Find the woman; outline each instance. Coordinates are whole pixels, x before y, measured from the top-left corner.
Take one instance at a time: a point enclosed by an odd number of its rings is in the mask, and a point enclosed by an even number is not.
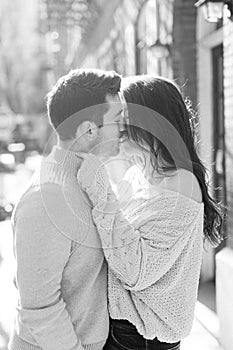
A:
[[[205,169],[197,155],[194,142],[193,115],[189,105],[184,100],[177,86],[170,81],[160,77],[139,76],[123,79],[122,97],[127,103],[124,107],[127,124],[124,140],[122,144],[123,154],[136,164],[127,171],[120,193],[128,193],[119,204],[110,186],[106,170],[100,160],[94,155],[83,156],[84,161],[78,175],[81,186],[87,193],[93,205],[93,219],[98,229],[109,268],[108,289],[110,320],[110,330],[109,337],[105,346],[105,350],[122,349],[180,349],[180,341],[189,334],[192,326],[201,264],[204,237],[215,245],[221,241],[221,230],[222,220],[220,208],[208,192]],[[130,183],[131,191],[126,191],[125,182]]]

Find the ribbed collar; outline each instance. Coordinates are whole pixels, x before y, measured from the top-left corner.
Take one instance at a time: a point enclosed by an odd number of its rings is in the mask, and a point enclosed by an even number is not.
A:
[[[77,156],[75,152],[63,149],[58,147],[59,146],[54,146],[51,153],[50,154],[47,158],[47,161],[60,165],[62,169],[72,175],[76,176],[82,162],[82,160]]]

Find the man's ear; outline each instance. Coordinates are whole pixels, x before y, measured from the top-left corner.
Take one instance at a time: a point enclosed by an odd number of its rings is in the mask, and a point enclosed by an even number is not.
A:
[[[81,123],[77,129],[76,134],[76,138],[84,137],[90,141],[96,140],[95,139],[98,135],[98,131],[97,127],[95,123],[90,121],[85,121]]]

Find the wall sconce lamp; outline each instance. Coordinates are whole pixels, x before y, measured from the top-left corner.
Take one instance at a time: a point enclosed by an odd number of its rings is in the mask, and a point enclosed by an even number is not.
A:
[[[199,7],[203,9],[205,19],[209,22],[217,22],[223,18],[224,5],[226,5],[228,9],[229,15],[228,17],[232,20],[233,20],[233,0],[221,0],[223,1],[215,0],[199,0],[193,5],[195,6],[199,8]]]

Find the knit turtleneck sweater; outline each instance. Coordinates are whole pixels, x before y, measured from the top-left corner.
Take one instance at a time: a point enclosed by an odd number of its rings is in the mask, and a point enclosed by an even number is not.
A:
[[[92,221],[90,201],[80,188],[77,179],[77,173],[80,165],[80,161],[73,152],[63,150],[55,147],[51,154],[41,162],[40,170],[33,177],[31,184],[18,203],[13,216],[14,248],[17,267],[16,281],[18,292],[18,305],[16,313],[15,324],[9,345],[9,350],[77,350],[81,349],[94,350],[101,350],[106,340],[108,333],[107,288],[107,269],[96,228]]]

